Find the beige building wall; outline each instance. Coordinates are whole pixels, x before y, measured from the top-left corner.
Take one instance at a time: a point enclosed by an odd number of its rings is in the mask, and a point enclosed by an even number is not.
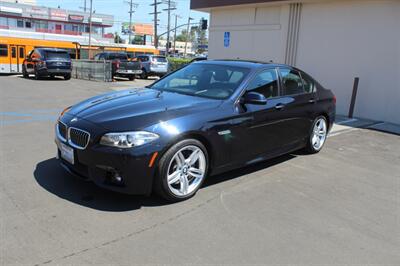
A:
[[[355,111],[355,116],[372,119],[400,123],[400,1],[394,0],[359,0],[333,1],[309,1],[302,4],[297,48],[296,65],[312,75],[326,87],[332,89],[337,97],[337,108],[338,114],[347,114],[351,97],[354,77],[361,77]],[[247,6],[231,8],[212,9],[210,26],[209,57],[213,58],[252,59],[284,63],[287,44],[289,15],[289,4]],[[224,47],[224,31],[229,31],[231,35],[231,43],[229,48]]]

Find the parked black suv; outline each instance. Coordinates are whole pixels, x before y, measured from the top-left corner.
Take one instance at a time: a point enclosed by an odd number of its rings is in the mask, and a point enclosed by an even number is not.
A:
[[[72,68],[71,59],[67,51],[65,50],[53,48],[36,48],[31,51],[25,60],[23,61],[22,70],[24,78],[28,78],[30,74],[34,74],[36,79],[40,79],[40,77],[48,76],[52,77],[57,76],[63,76],[67,80],[71,79],[71,74]]]

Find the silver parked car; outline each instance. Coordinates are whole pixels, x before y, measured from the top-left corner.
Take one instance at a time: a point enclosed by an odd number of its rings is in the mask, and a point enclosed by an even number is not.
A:
[[[142,66],[142,74],[139,76],[143,79],[147,79],[149,75],[150,76],[157,76],[161,77],[168,73],[169,65],[168,59],[164,56],[156,55],[139,55],[138,57],[137,55],[137,60],[141,62]]]

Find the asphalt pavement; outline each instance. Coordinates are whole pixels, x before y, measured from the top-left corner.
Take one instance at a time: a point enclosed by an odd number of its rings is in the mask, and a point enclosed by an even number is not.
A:
[[[160,198],[123,195],[104,190],[91,183],[72,177],[61,168],[55,158],[54,129],[55,120],[62,109],[86,98],[108,91],[147,85],[153,81],[123,81],[108,83],[74,80],[29,80],[16,76],[0,76],[0,265],[159,265],[248,265],[252,264],[269,265],[368,265],[400,265],[400,136],[375,130],[371,121],[355,124],[345,122],[336,126],[321,154],[309,155],[298,152],[211,178],[193,199],[177,204],[167,204]]]

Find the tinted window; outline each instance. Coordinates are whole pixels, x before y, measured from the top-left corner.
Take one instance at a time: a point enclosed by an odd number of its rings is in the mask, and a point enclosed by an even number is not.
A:
[[[275,69],[271,69],[260,72],[256,76],[251,82],[247,90],[250,91],[256,92],[262,94],[267,98],[275,97],[278,96],[278,78],[277,73]]]
[[[46,59],[70,59],[70,57],[68,53],[67,52],[63,52],[59,51],[60,52],[54,51],[46,51],[45,54]]]
[[[8,56],[8,49],[7,45],[4,45],[0,44],[0,56],[6,56],[4,57]]]
[[[23,47],[19,47],[19,58],[24,58],[25,56],[25,49]]]
[[[292,69],[284,68],[280,68],[281,78],[282,76],[283,90],[282,95],[294,95],[304,93],[303,83],[300,75],[298,71]]]
[[[243,80],[248,74],[250,70],[245,68],[230,66],[206,64],[191,64],[175,72],[151,86],[151,88],[156,89],[202,97],[217,99],[225,99],[231,96],[242,82]]]
[[[140,61],[145,62],[146,62],[150,59],[149,58],[148,56],[142,56],[138,57]]]
[[[303,82],[304,89],[306,93],[311,93],[315,91],[315,87],[313,79],[304,73],[301,73],[302,78]]]
[[[167,59],[165,57],[159,56],[154,56],[153,58],[152,56],[152,61],[154,62],[158,62],[163,63],[167,62]]]
[[[16,58],[16,47],[11,47],[11,54],[12,58]]]
[[[119,59],[120,60],[126,60],[128,59],[127,54],[117,53],[113,53],[109,54],[108,58],[111,60]]]

